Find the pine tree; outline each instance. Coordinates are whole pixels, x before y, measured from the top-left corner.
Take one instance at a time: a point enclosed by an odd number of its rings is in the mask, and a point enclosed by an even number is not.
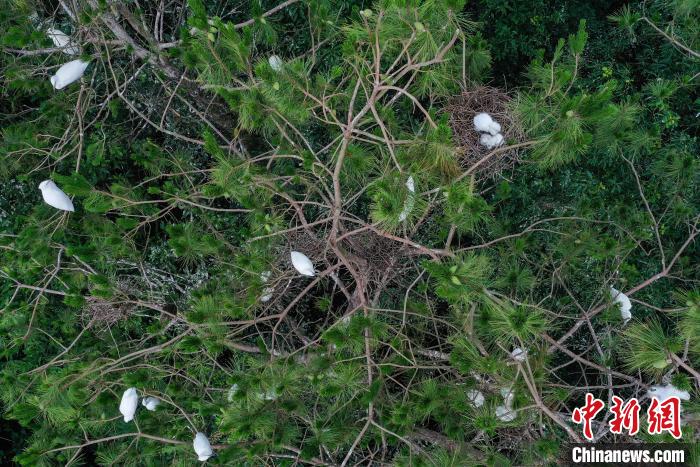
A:
[[[254,0],[232,10],[227,2],[188,0],[187,5],[86,1],[61,3],[57,12],[42,3],[17,2],[0,14],[3,76],[0,208],[0,338],[3,416],[29,432],[15,458],[22,465],[84,464],[191,465],[197,460],[192,440],[201,432],[215,453],[206,462],[224,465],[270,464],[531,465],[556,462],[561,444],[582,439],[570,415],[588,390],[601,398],[642,396],[652,384],[669,383],[693,394],[683,413],[694,413],[699,382],[697,265],[698,205],[697,141],[690,123],[671,117],[691,113],[694,78],[673,76],[633,83],[595,74],[587,53],[594,39],[586,22],[530,64],[524,85],[512,91],[508,116],[522,127],[522,138],[484,151],[484,160],[526,149],[523,163],[494,177],[484,177],[454,138],[455,124],[446,110],[452,97],[489,79],[489,45],[459,0],[380,0],[372,4],[329,0],[271,2]],[[81,79],[55,91],[48,79],[68,58],[45,31],[51,26],[62,30],[90,64]],[[679,74],[693,70],[696,40],[689,1],[661,10],[683,22],[677,36],[651,37],[686,52]],[[38,185],[50,179],[71,199],[76,212],[59,211],[43,202]],[[122,394],[134,387],[140,400],[133,421],[126,423],[118,411]],[[611,286],[632,298],[632,321],[626,325],[610,292]],[[612,20],[636,33],[645,16],[628,7]],[[290,252],[300,252],[313,263],[314,275],[298,273]],[[153,412],[140,404],[147,397],[160,401]],[[599,441],[629,439],[600,432]]]

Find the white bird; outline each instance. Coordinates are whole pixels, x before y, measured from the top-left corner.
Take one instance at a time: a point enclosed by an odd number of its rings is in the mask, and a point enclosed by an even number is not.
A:
[[[480,144],[490,150],[500,146],[504,143],[504,137],[499,133],[493,136],[487,133],[483,133],[480,137]]]
[[[57,48],[61,48],[64,53],[68,55],[76,55],[80,53],[80,48],[76,46],[71,44],[71,39],[66,34],[61,31],[57,29],[52,28],[48,28],[46,31],[49,37]]]
[[[505,422],[509,422],[515,419],[517,415],[512,409],[512,408],[501,405],[501,406],[496,407],[496,415],[500,420]]]
[[[501,128],[500,124],[493,119],[488,113],[480,113],[474,116],[473,122],[475,130],[481,133],[488,133],[495,136],[497,134],[501,132]]]
[[[258,393],[258,398],[265,400],[276,400],[278,396],[275,389],[270,390],[263,393]]]
[[[527,357],[527,349],[523,350],[522,348],[518,347],[516,347],[510,354],[511,358],[519,362],[525,361]]]
[[[86,62],[78,59],[69,62],[61,66],[57,71],[55,75],[50,78],[50,82],[57,91],[80,79],[84,73],[90,62]]]
[[[278,72],[282,70],[284,64],[282,60],[279,56],[275,55],[271,55],[268,59],[268,62],[271,68],[276,72]]]
[[[630,300],[627,295],[610,286],[610,295],[614,302],[620,304],[620,310],[622,319],[625,325],[632,317],[631,311],[632,305]]]
[[[137,392],[135,388],[131,387],[124,391],[120,404],[119,409],[124,418],[124,422],[129,422],[133,420],[138,404],[138,396]]]
[[[159,399],[155,397],[146,397],[142,399],[142,404],[147,410],[151,411],[155,411],[157,406],[160,404],[160,399]]]
[[[503,387],[505,388],[501,388],[500,393],[504,400],[505,406],[510,407],[512,406],[513,398],[514,400],[514,395],[513,391],[511,387]]]
[[[197,432],[194,439],[193,443],[193,447],[198,457],[198,461],[206,461],[213,455],[213,451],[209,440],[206,435],[200,432]]]
[[[264,303],[270,300],[275,289],[271,287],[267,287],[263,289],[263,294],[260,298],[260,301]],[[271,271],[265,271],[260,274],[260,277],[263,283],[266,283],[269,279],[271,275]]]
[[[406,183],[406,186],[409,191],[409,193],[405,201],[402,211],[399,216],[399,221],[401,222],[405,221],[412,210],[415,202],[415,185],[413,177],[409,176]]]
[[[657,385],[653,386],[648,390],[647,395],[651,398],[657,398],[661,403],[670,397],[678,397],[678,398],[686,401],[690,399],[690,395],[688,391],[682,390],[677,388],[671,384],[667,384],[663,386]]]
[[[482,392],[478,390],[469,390],[466,394],[468,399],[473,406],[477,408],[481,407],[485,403],[485,398]]]
[[[49,205],[57,209],[65,211],[74,212],[74,207],[70,198],[51,180],[45,180],[40,183],[39,188],[42,193],[43,200]]]
[[[514,394],[511,387],[504,387],[506,388],[501,388],[500,392],[504,400],[504,404],[496,408],[496,415],[501,421],[508,422],[514,420],[516,417],[516,413],[512,409],[512,405],[514,398]]]
[[[314,266],[310,259],[302,253],[295,251],[291,251],[291,258],[292,264],[297,271],[301,274],[305,276],[313,277],[315,274]]]

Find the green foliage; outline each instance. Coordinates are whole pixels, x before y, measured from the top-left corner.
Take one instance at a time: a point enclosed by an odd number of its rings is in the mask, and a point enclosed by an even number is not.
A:
[[[217,454],[207,462],[222,465],[360,464],[433,465],[549,465],[557,462],[560,446],[571,440],[560,423],[589,391],[606,400],[611,377],[615,395],[640,397],[639,388],[667,381],[692,394],[683,414],[697,412],[694,389],[699,359],[698,230],[697,45],[697,1],[687,0],[620,7],[609,2],[411,0],[278,2],[189,0],[186,5],[103,1],[72,16],[39,3],[15,2],[2,11],[0,188],[0,436],[14,443],[0,452],[3,464],[174,465],[193,464],[192,433],[207,434]],[[452,96],[484,84],[501,87],[513,96],[502,126],[517,125],[518,164],[489,178],[467,165],[469,148],[455,146],[455,137],[473,129],[444,110]],[[70,58],[53,47],[44,29],[50,25],[68,33],[92,62],[85,77],[62,90],[53,90],[47,78]],[[135,424],[123,422],[118,410],[121,394],[130,387],[161,402],[154,413],[139,405]],[[75,213],[60,212],[43,203],[38,184],[51,178],[75,202]],[[611,285],[631,297],[633,320],[624,325],[608,294]],[[300,275],[291,262],[290,251],[303,252],[315,266],[315,276]],[[517,417],[508,422],[497,415],[509,387]],[[489,157],[506,157],[513,148],[505,146]],[[523,360],[510,355],[516,346],[525,351]]]

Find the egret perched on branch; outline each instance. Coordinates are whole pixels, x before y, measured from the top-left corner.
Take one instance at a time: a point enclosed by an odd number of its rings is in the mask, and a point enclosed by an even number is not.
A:
[[[74,45],[71,45],[71,39],[66,34],[61,31],[57,29],[52,28],[48,28],[46,31],[49,37],[57,48],[61,48],[64,53],[68,55],[76,55],[80,53],[80,48]]]
[[[55,75],[50,78],[50,82],[57,91],[80,79],[84,73],[90,62],[86,62],[78,59],[69,62],[61,66],[57,71]]]
[[[51,180],[45,180],[40,183],[39,188],[42,194],[43,200],[49,205],[57,209],[70,212],[74,212],[74,207],[70,198]]]
[[[302,253],[295,251],[291,251],[291,258],[292,264],[297,271],[301,274],[305,276],[313,277],[315,274],[314,266],[310,259]]]
[[[625,325],[629,321],[632,316],[631,311],[632,305],[630,300],[627,295],[610,286],[610,295],[614,302],[620,304],[621,316]]]
[[[138,396],[137,392],[135,388],[131,387],[124,391],[120,404],[119,409],[124,418],[124,422],[129,422],[133,420],[138,404]]]
[[[149,396],[142,399],[142,404],[147,410],[151,411],[155,411],[157,406],[160,404],[160,400],[158,398]]]
[[[678,398],[686,401],[690,399],[690,395],[688,391],[682,390],[677,388],[671,384],[667,384],[663,386],[659,385],[652,386],[648,391],[647,394],[650,398],[657,398],[661,403],[670,397],[678,397]]]
[[[413,177],[409,176],[406,183],[406,186],[409,192],[404,204],[403,210],[401,212],[399,216],[399,221],[401,222],[405,221],[412,210],[415,202],[415,185]]]
[[[198,457],[198,461],[205,461],[213,455],[213,451],[209,440],[206,435],[201,432],[197,432],[194,439],[193,443],[193,447]]]
[[[493,119],[488,113],[479,113],[474,117],[473,121],[475,130],[481,133],[488,133],[494,136],[501,132],[501,128],[500,124]]]

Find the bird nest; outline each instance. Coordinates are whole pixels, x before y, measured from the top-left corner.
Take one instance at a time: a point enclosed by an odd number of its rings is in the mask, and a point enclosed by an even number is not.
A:
[[[478,166],[472,172],[479,178],[496,178],[506,171],[512,169],[519,161],[524,148],[510,147],[524,141],[524,133],[521,126],[511,111],[510,106],[511,99],[507,94],[496,88],[484,86],[479,86],[454,97],[449,101],[445,111],[450,114],[450,121],[455,142],[458,147],[460,163],[465,170]],[[501,125],[501,133],[504,138],[504,144],[494,149],[489,149],[480,143],[481,134],[474,128],[474,116],[482,112],[487,113]]]
[[[343,244],[352,252],[353,256],[362,260],[364,264],[358,265],[368,274],[371,279],[378,279],[374,276],[383,276],[386,272],[386,270],[395,266],[397,256],[401,255],[404,245],[393,240],[384,237],[372,231],[365,231],[353,236],[347,237]]]
[[[323,241],[305,230],[298,230],[289,233],[285,236],[289,246],[281,249],[278,262],[287,264],[291,269],[291,263],[289,250],[301,252],[311,259],[312,261],[322,259],[326,248],[326,242]]]
[[[348,254],[348,260],[355,263],[355,267],[370,277],[383,274],[386,269],[392,267],[396,256],[401,254],[403,245],[395,241],[384,237],[372,231],[365,231],[344,238],[341,243]],[[286,235],[288,247],[280,251],[277,262],[278,266],[284,268],[292,268],[289,258],[289,249],[302,252],[313,261],[318,271],[333,263],[337,260],[326,242],[302,230],[292,232]]]
[[[82,320],[85,327],[90,323],[99,328],[106,328],[129,316],[135,307],[130,304],[113,302],[94,296],[88,296],[82,311]]]

